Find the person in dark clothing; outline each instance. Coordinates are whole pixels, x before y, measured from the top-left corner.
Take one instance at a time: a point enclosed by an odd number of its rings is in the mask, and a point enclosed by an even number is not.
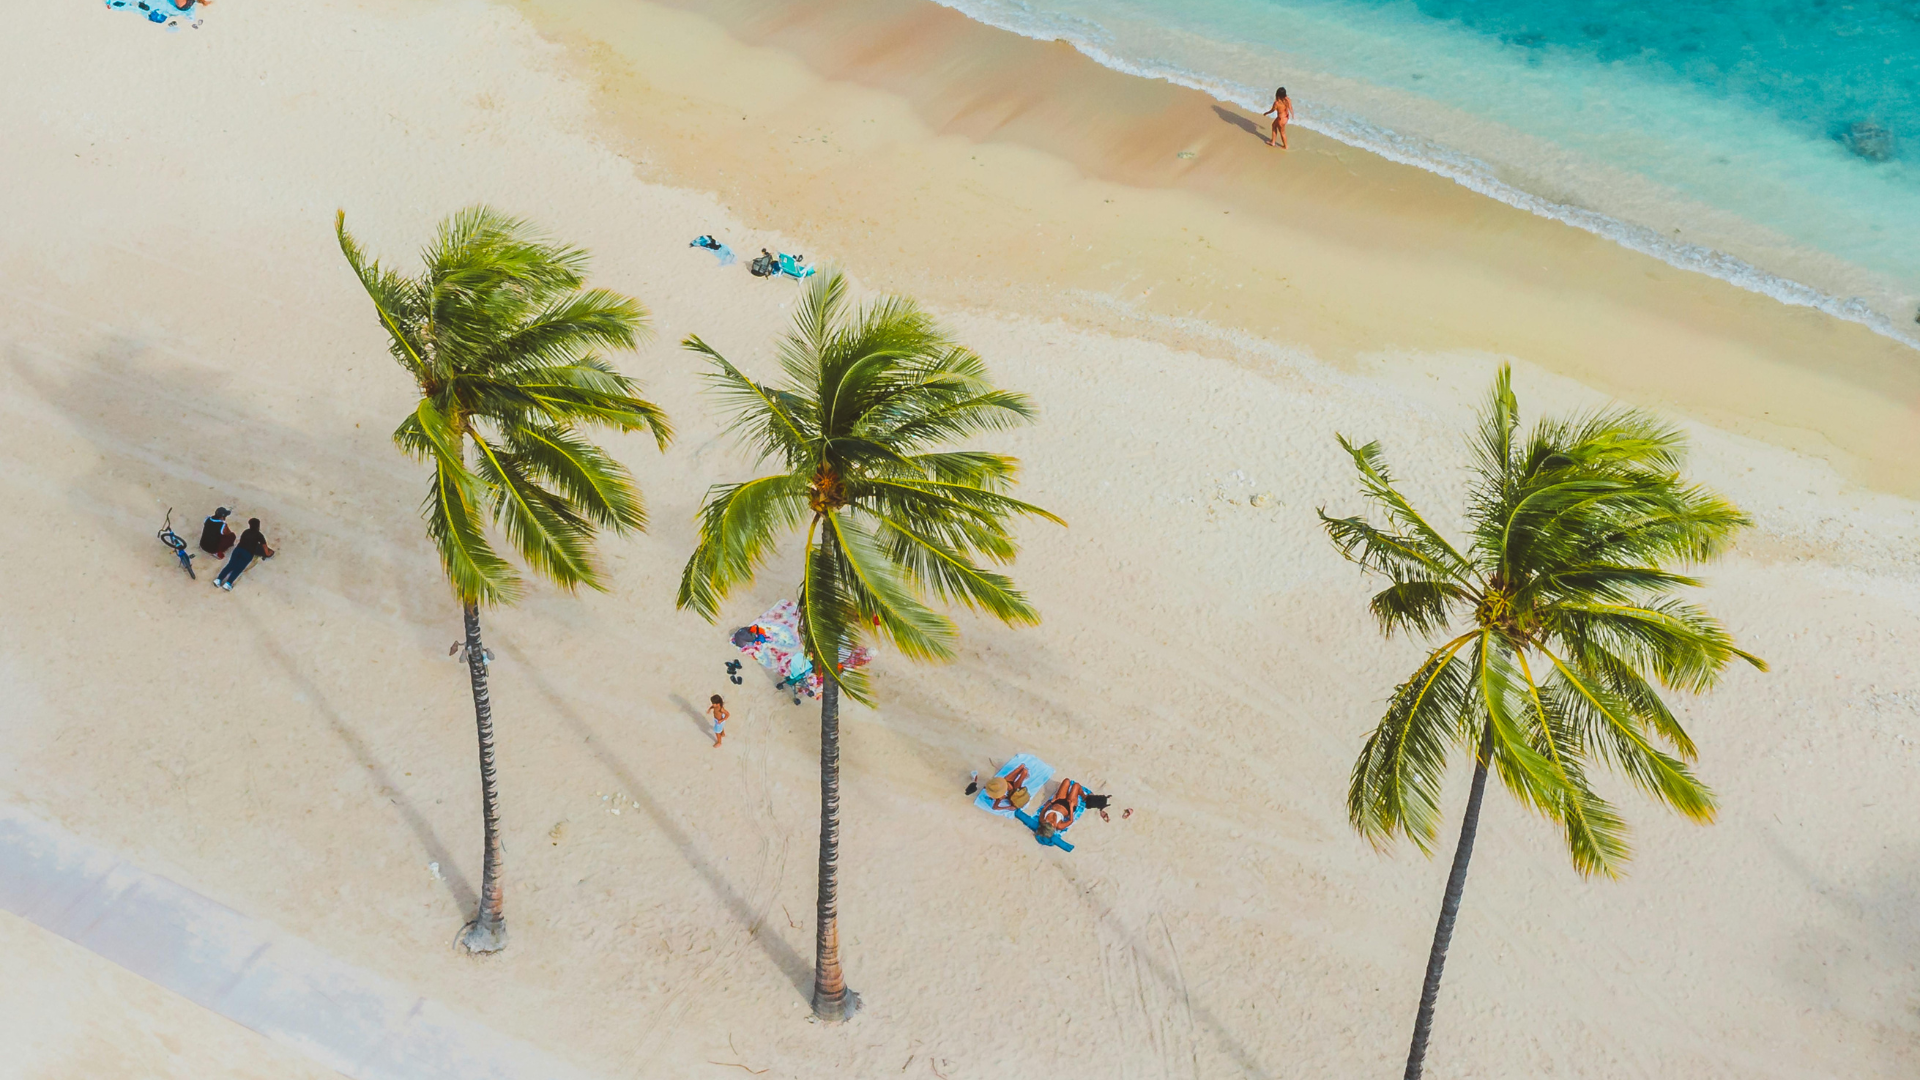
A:
[[[233,583],[256,558],[271,558],[275,553],[266,543],[258,518],[250,518],[248,529],[241,534],[233,551],[233,556],[214,581],[215,586],[231,591]]]
[[[232,511],[228,508],[220,507],[205,520],[199,543],[201,550],[223,559],[237,539],[226,520]]]

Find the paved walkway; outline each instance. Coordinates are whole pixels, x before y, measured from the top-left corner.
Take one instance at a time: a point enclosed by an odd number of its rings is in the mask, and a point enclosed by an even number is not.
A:
[[[125,968],[357,1080],[585,1080],[585,1074],[527,1043],[494,1032],[374,973],[340,962],[311,944],[131,864],[17,808],[0,805],[0,906]]]

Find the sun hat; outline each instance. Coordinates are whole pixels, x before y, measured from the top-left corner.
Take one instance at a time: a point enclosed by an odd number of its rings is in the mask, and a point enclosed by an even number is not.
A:
[[[1008,796],[1010,789],[1007,779],[1002,776],[995,776],[990,778],[982,784],[982,789],[990,799],[1002,799]]]

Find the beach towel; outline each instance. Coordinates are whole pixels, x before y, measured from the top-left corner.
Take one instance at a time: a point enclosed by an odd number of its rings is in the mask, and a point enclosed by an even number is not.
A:
[[[735,630],[729,639],[735,646],[780,678],[781,682],[808,697],[818,697],[824,680],[805,653],[799,635],[799,611],[794,600],[781,600],[749,625]],[[840,670],[862,667],[872,660],[872,651],[863,646],[852,650],[843,649],[837,665]]]
[[[1032,796],[1028,803],[1029,806],[1038,806],[1043,802],[1041,797],[1054,772],[1053,768],[1033,755],[1023,753],[1015,756],[1005,763],[995,775],[1004,777],[1023,766],[1027,768],[1027,777],[1024,785]],[[990,813],[1004,817],[1017,819],[1022,812],[1016,809],[998,809],[993,806],[993,800],[983,788],[973,797],[976,807]]]
[[[815,267],[805,266],[802,262],[805,256],[795,256],[782,253],[778,257],[780,272],[796,279],[803,279],[816,273]]]
[[[184,27],[199,27],[202,21],[189,10],[182,10],[168,0],[105,0],[106,6],[113,10],[129,10],[144,15],[147,20],[170,31],[177,31]]]
[[[1023,811],[1014,811],[1014,816],[1031,830],[1035,841],[1043,845],[1053,846],[1063,851],[1070,852],[1074,850],[1073,845],[1064,839],[1064,835],[1057,832],[1051,836],[1041,836],[1038,831],[1039,823],[1035,817]]]
[[[730,248],[709,235],[703,235],[690,242],[689,246],[699,247],[711,251],[716,257],[721,266],[731,265],[738,260]]]

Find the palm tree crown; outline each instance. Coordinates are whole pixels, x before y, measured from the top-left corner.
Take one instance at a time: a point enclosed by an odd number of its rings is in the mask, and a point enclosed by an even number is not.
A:
[[[762,458],[781,461],[783,472],[712,489],[701,513],[698,546],[682,573],[678,602],[711,620],[729,590],[752,579],[779,535],[807,521],[800,604],[805,647],[824,678],[837,680],[855,699],[868,700],[864,671],[834,672],[839,657],[874,628],[910,658],[943,660],[955,650],[953,622],[922,602],[927,589],[1015,624],[1037,623],[1037,613],[1008,577],[978,564],[1009,562],[1018,551],[1008,526],[1014,514],[1060,519],[1007,494],[1017,469],[1015,458],[980,451],[935,449],[954,440],[1011,427],[1032,418],[1026,397],[990,386],[981,358],[954,343],[911,301],[891,297],[856,311],[846,300],[846,282],[837,272],[816,279],[777,350],[785,378],[771,385],[753,380],[696,336],[684,343],[713,362],[709,379],[732,413],[733,427]]]
[[[1440,534],[1395,487],[1376,442],[1358,446],[1341,439],[1357,467],[1365,496],[1388,520],[1383,528],[1356,517],[1320,517],[1342,554],[1390,580],[1369,605],[1383,632],[1430,634],[1464,623],[1465,631],[1439,645],[1396,692],[1353,769],[1348,799],[1351,824],[1377,845],[1400,833],[1430,854],[1439,817],[1438,798],[1449,749],[1467,746],[1525,804],[1560,824],[1577,869],[1617,877],[1629,855],[1625,824],[1588,783],[1590,764],[1610,764],[1650,795],[1697,822],[1713,820],[1715,797],[1688,767],[1696,748],[1653,684],[1693,692],[1706,691],[1735,656],[1763,669],[1763,661],[1736,648],[1722,624],[1674,593],[1698,582],[1666,567],[1713,558],[1748,520],[1724,498],[1679,478],[1685,443],[1681,433],[1640,413],[1613,409],[1570,421],[1542,421],[1523,437],[1508,371],[1503,368],[1471,444],[1475,482],[1468,511],[1469,539],[1464,552]]]
[[[530,568],[564,588],[603,588],[590,555],[595,526],[621,532],[645,527],[644,504],[626,469],[578,432],[581,426],[650,431],[664,450],[672,431],[661,409],[635,395],[636,384],[596,355],[597,349],[634,347],[647,315],[636,301],[601,289],[582,289],[586,252],[543,240],[524,223],[482,205],[446,218],[423,254],[424,273],[411,279],[366,258],[337,215],[336,228],[341,249],[375,304],[394,358],[417,382],[421,398],[393,434],[402,450],[436,467],[422,513],[458,599],[485,605],[513,600],[521,590],[521,577],[494,549],[483,527],[496,522]]]

